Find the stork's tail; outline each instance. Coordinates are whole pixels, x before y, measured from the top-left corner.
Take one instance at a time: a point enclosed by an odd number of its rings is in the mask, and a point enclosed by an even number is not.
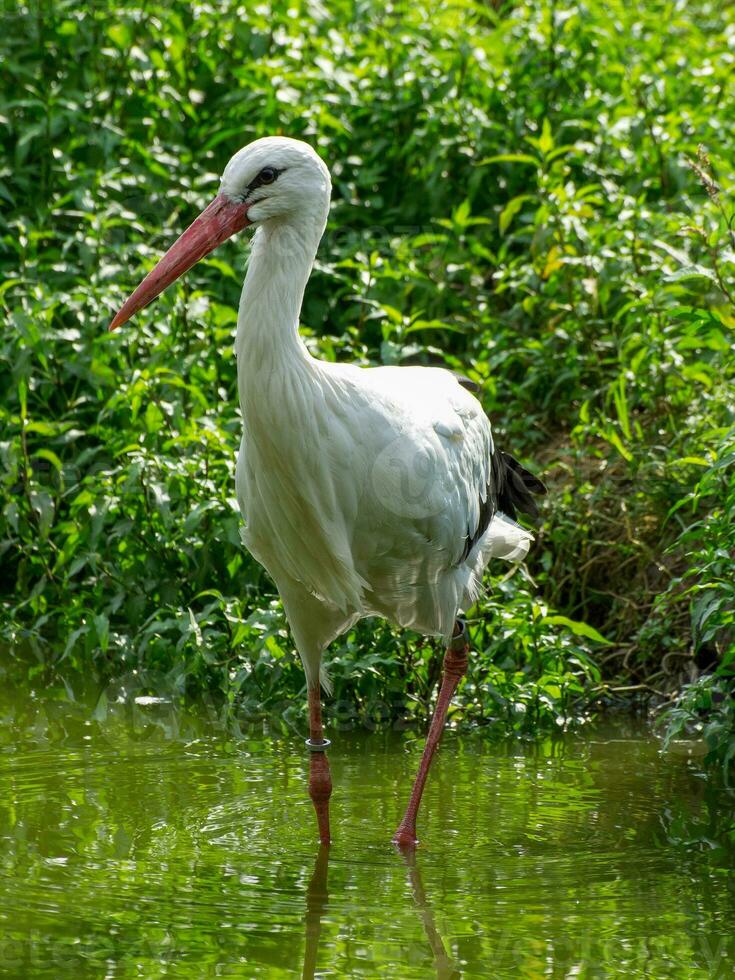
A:
[[[511,455],[497,449],[492,456],[492,474],[497,496],[497,509],[515,521],[518,511],[532,517],[538,516],[539,510],[534,495],[545,495],[547,491],[545,485],[536,477],[526,469]]]

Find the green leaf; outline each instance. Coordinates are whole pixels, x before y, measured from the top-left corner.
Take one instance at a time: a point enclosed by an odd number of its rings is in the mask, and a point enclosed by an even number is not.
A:
[[[115,46],[122,50],[126,50],[129,47],[133,40],[131,28],[128,24],[122,21],[109,24],[106,30],[108,36]]]
[[[108,618],[103,612],[93,617],[97,639],[103,654],[107,652],[109,644],[109,622]]]
[[[545,118],[543,122],[541,135],[538,141],[538,148],[545,156],[549,154],[555,145],[550,122],[548,118]]]
[[[63,468],[62,463],[58,456],[51,449],[43,448],[34,452],[33,456],[36,458],[44,459],[51,463],[58,472],[61,472]]]
[[[614,446],[623,458],[630,462],[633,458],[632,454],[623,444],[618,434],[613,429],[608,429],[601,433],[604,439]]]
[[[553,625],[563,626],[569,629],[573,634],[585,637],[599,643],[606,645],[612,645],[612,643],[601,635],[595,628],[583,622],[577,621],[561,615],[553,615],[544,617],[543,622]]]
[[[529,164],[535,166],[539,166],[540,162],[537,158],[527,154],[515,153],[509,153],[505,154],[499,154],[484,158],[478,161],[478,166],[496,163],[518,163]]]
[[[514,217],[519,213],[525,201],[534,199],[530,195],[524,194],[511,199],[503,209],[499,216],[499,229],[501,234],[505,234]]]
[[[705,467],[710,467],[710,461],[703,457],[695,456],[686,456],[671,460],[670,465],[674,466],[679,465],[695,465]]]

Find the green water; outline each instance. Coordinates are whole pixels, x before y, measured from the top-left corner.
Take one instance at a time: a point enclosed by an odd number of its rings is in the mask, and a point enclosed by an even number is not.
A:
[[[306,976],[359,977],[734,977],[735,973],[735,902],[732,797],[705,784],[700,757],[685,746],[665,755],[651,733],[632,724],[603,727],[540,744],[492,743],[477,734],[447,733],[430,779],[420,820],[422,845],[411,862],[388,843],[401,814],[421,746],[413,734],[352,734],[335,736],[332,750],[334,843],[329,851],[317,849],[311,805],[304,791],[306,757],[300,737],[230,733],[219,723],[178,718],[165,705],[141,704],[128,714],[89,720],[89,710],[59,702],[43,704],[15,697],[2,708],[0,747],[0,974],[15,977],[259,977]]]

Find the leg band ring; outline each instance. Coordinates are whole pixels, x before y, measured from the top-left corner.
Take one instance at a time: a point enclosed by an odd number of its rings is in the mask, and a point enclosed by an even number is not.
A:
[[[309,738],[305,740],[305,743],[310,752],[325,752],[331,744],[330,740],[324,739],[320,742],[316,742]]]
[[[467,636],[467,631],[466,622],[462,619],[457,619],[456,623],[460,628],[460,632],[452,637],[449,644],[449,647],[454,650],[461,651],[466,647],[468,641]]]

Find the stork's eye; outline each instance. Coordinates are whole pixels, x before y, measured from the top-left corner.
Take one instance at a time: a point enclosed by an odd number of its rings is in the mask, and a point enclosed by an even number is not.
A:
[[[261,186],[273,183],[277,178],[284,168],[279,169],[274,167],[269,166],[263,168],[251,182],[246,189],[245,198],[254,190]]]
[[[259,185],[270,184],[277,179],[279,171],[272,167],[264,167],[259,173],[256,179]]]

